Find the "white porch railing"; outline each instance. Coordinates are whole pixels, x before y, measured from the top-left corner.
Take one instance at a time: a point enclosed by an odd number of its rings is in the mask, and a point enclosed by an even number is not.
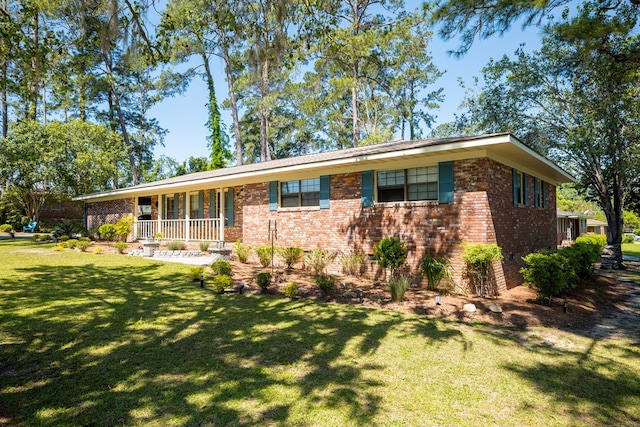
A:
[[[223,240],[221,225],[221,219],[193,219],[189,220],[181,219],[174,219],[172,220],[137,220],[137,238],[142,239],[155,236],[161,232],[162,239],[173,240],[188,240],[211,241]]]

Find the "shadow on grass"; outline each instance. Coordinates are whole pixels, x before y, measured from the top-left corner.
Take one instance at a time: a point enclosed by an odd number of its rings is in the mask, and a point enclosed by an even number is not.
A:
[[[316,408],[335,410],[353,425],[370,425],[377,414],[385,385],[374,376],[383,367],[373,363],[353,364],[346,352],[355,351],[355,357],[374,353],[390,329],[404,321],[397,313],[371,319],[378,312],[306,301],[292,302],[271,297],[219,296],[185,282],[185,268],[100,256],[100,261],[78,263],[49,260],[15,269],[16,275],[0,283],[0,319],[4,332],[0,332],[0,420],[26,425],[101,425],[157,423],[187,425],[253,425],[263,423],[315,424],[313,419],[300,418],[300,414],[317,413]],[[462,339],[460,332],[431,330],[427,323],[419,325],[419,332],[434,340]]]
[[[477,350],[455,322],[438,321],[396,313],[301,300],[294,302],[268,296],[218,295],[185,281],[187,266],[177,266],[115,256],[78,256],[71,259],[55,255],[25,259],[0,284],[0,423],[27,425],[257,425],[261,424],[306,425],[331,424],[374,425],[392,386],[376,353],[389,350],[396,342],[411,343],[408,338],[418,336],[422,345],[451,347],[472,357]],[[606,350],[617,353],[617,359],[608,360],[601,349],[561,349],[543,345],[531,349],[531,363],[504,362],[501,367],[531,383],[562,407],[567,415],[586,424],[633,425],[640,421],[628,402],[639,399],[638,349],[627,349],[612,342]],[[523,345],[517,334],[503,328],[473,329],[504,348]],[[535,363],[535,356],[544,352],[546,363]],[[567,358],[576,362],[567,367]],[[336,419],[324,419],[328,413]]]

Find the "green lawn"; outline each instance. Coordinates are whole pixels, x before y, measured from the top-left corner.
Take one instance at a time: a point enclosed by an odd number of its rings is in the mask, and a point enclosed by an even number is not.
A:
[[[636,243],[628,243],[626,244],[622,244],[622,250],[624,254],[625,255],[640,258],[640,244]]]
[[[567,331],[535,329],[525,331],[444,321],[355,306],[318,303],[306,300],[292,302],[275,296],[217,295],[186,280],[187,266],[161,263],[129,256],[51,251],[51,245],[0,240],[0,423],[28,426],[102,425],[174,425],[417,426],[442,425],[499,426],[636,425],[640,422],[640,336],[625,332],[616,337],[594,339]]]

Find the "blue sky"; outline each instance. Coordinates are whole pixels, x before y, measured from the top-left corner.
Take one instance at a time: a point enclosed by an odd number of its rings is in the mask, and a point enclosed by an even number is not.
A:
[[[474,76],[481,77],[481,70],[491,58],[497,59],[506,54],[510,56],[524,42],[526,50],[538,49],[540,36],[539,28],[531,27],[523,30],[516,24],[504,37],[494,36],[485,40],[476,41],[469,52],[463,58],[455,58],[446,52],[457,48],[459,44],[455,40],[444,42],[435,34],[430,46],[433,62],[439,69],[447,72],[436,83],[435,88],[444,87],[445,99],[439,110],[433,112],[437,117],[435,126],[452,121],[464,96],[464,89],[460,87],[457,79],[461,78],[467,86],[472,86]],[[186,93],[165,100],[151,110],[151,115],[159,121],[160,126],[168,130],[163,147],[157,147],[155,151],[156,158],[162,155],[171,157],[181,162],[191,156],[208,157],[206,137],[208,133],[206,128],[207,114],[205,106],[207,94],[204,82],[197,78],[192,81]],[[216,91],[220,102],[228,95],[222,62],[215,62],[213,70],[217,79]],[[229,111],[222,110],[224,126],[228,128],[232,123]],[[231,134],[230,128],[227,132]]]

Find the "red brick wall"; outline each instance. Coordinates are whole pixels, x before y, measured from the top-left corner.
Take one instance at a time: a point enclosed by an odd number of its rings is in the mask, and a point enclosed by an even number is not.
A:
[[[126,199],[89,203],[87,206],[87,229],[90,231],[97,228],[102,225],[109,223],[113,224],[122,218],[129,216],[132,216],[133,211],[134,199],[130,198]],[[129,236],[128,240],[130,240],[132,236]]]
[[[81,222],[84,218],[84,207],[82,202],[65,201],[60,203],[60,209],[52,209],[52,203],[46,203],[46,209],[42,209],[39,214],[39,221],[50,222],[59,222],[71,220]]]
[[[268,245],[268,222],[277,223],[277,246],[299,246],[306,250],[318,247],[335,250],[360,249],[372,255],[375,244],[386,236],[397,236],[406,243],[409,249],[408,264],[415,273],[425,251],[452,259],[455,282],[463,283],[464,266],[460,256],[462,242],[496,243],[502,247],[505,261],[495,266],[499,290],[518,285],[522,282],[518,271],[522,264],[521,257],[536,249],[555,246],[555,187],[547,184],[547,208],[543,209],[533,208],[533,177],[529,183],[529,207],[513,206],[511,169],[490,159],[475,159],[454,162],[455,190],[454,204],[443,204],[433,201],[377,204],[370,207],[361,207],[361,173],[353,173],[330,176],[330,209],[308,208],[287,208],[269,212],[269,194],[268,183],[246,185],[243,194],[243,242],[253,246]],[[381,272],[375,267],[371,273],[378,276]],[[242,202],[236,199],[236,211]],[[240,217],[236,213],[236,224]]]

